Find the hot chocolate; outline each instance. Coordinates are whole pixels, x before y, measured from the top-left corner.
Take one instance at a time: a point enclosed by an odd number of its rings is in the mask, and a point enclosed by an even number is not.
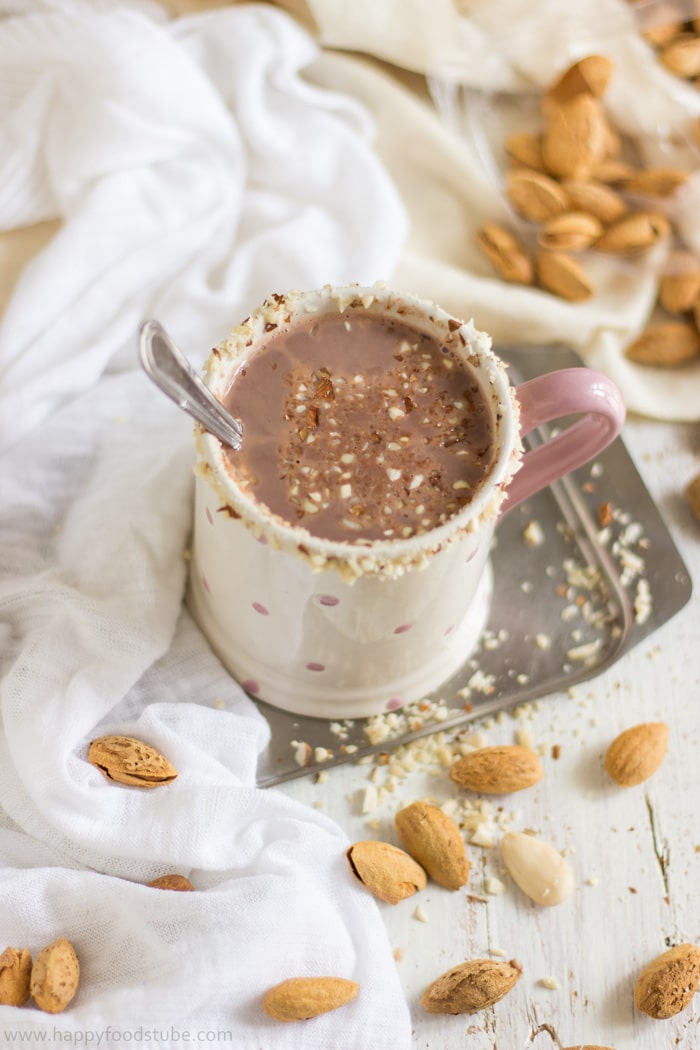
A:
[[[346,542],[403,539],[424,533],[443,523],[469,503],[489,473],[496,452],[491,409],[468,365],[434,338],[391,318],[349,311],[305,319],[288,329],[272,327],[263,346],[235,372],[223,403],[243,424],[243,448],[228,453],[227,468],[239,484],[277,516],[322,538]]]

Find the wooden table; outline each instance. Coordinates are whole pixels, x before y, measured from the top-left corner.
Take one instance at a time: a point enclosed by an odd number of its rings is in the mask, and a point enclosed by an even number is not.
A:
[[[434,1050],[549,1050],[589,1043],[621,1050],[693,1050],[700,1046],[700,994],[689,1008],[670,1020],[653,1020],[633,1007],[633,986],[642,968],[668,946],[700,939],[700,607],[696,593],[682,611],[592,681],[473,724],[477,744],[529,743],[540,754],[545,776],[537,786],[519,794],[489,799],[478,838],[493,836],[493,846],[466,845],[472,868],[466,888],[451,892],[430,881],[425,891],[394,906],[379,903],[413,1018],[413,1047]],[[479,800],[447,779],[448,751],[432,736],[411,773],[372,761],[329,768],[319,783],[311,775],[283,784],[281,790],[330,814],[353,841],[372,837],[399,844],[392,824],[395,810],[416,799],[455,800],[457,817],[467,812],[472,823]],[[622,439],[668,525],[693,581],[700,581],[700,528],[683,497],[683,487],[700,469],[700,427],[630,419]],[[511,993],[493,1007],[473,1015],[439,1017],[426,1015],[418,999],[428,984],[453,965],[478,956],[519,960],[524,973]],[[505,829],[532,830],[564,853],[575,874],[574,896],[554,908],[535,906],[514,884],[503,868],[497,841]],[[605,773],[602,759],[609,743],[624,728],[643,721],[666,721],[670,727],[669,751],[660,769],[644,785],[620,789]]]

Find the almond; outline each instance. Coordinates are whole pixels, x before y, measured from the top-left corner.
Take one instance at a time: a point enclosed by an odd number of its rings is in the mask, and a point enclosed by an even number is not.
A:
[[[575,1046],[563,1048],[561,1050],[613,1050],[613,1048],[590,1044],[578,1044]]]
[[[676,367],[684,365],[700,356],[700,333],[693,323],[682,321],[669,321],[655,324],[650,326],[626,348],[625,354],[628,359],[642,365],[661,367]]]
[[[600,98],[605,92],[613,72],[613,64],[607,57],[599,55],[589,55],[577,61],[567,68],[547,91],[544,96],[543,103],[545,107],[553,102],[558,104],[569,101],[576,96],[584,93]]]
[[[519,164],[540,172],[544,172],[544,164],[542,158],[540,136],[526,132],[517,132],[508,137],[505,142],[505,149],[508,159]]]
[[[619,194],[603,183],[593,180],[565,180],[562,185],[573,209],[587,213],[595,217],[606,226],[626,214],[627,207]]]
[[[637,1008],[654,1019],[665,1019],[673,1016],[687,1008],[696,992],[700,981],[700,950],[693,944],[687,943],[672,948],[664,952],[647,965],[638,978],[634,987],[634,1003]]]
[[[665,723],[655,723],[647,722],[630,727],[615,738],[608,748],[605,757],[605,770],[621,787],[629,787],[637,785],[649,779],[661,764],[665,756],[668,744],[669,728]]]
[[[537,239],[540,246],[548,250],[579,251],[587,249],[599,239],[603,232],[603,226],[599,220],[594,217],[583,212],[570,211],[553,217],[545,222]]]
[[[528,285],[533,284],[533,273],[532,264],[526,249],[514,234],[504,228],[492,223],[486,223],[477,234],[477,243],[503,281]]]
[[[426,989],[421,998],[421,1004],[429,1014],[456,1014],[473,1013],[489,1007],[503,998],[515,985],[521,976],[522,968],[516,960],[501,962],[489,959],[476,959],[456,966],[445,972]]]
[[[597,181],[606,184],[619,184],[626,178],[631,177],[637,170],[632,165],[625,161],[607,156],[596,166],[594,174]]]
[[[108,780],[127,785],[148,788],[152,788],[173,782],[178,775],[177,771],[163,755],[151,746],[137,739],[116,735],[109,735],[94,740],[89,744],[88,759]]]
[[[542,778],[542,767],[536,754],[528,748],[517,745],[505,745],[479,748],[458,760],[449,770],[449,776],[454,782],[467,789],[481,793],[504,794],[521,790],[533,786]]]
[[[700,521],[700,474],[699,474],[686,485],[684,492],[685,497],[695,517]]]
[[[193,891],[194,887],[190,880],[185,876],[178,874],[171,874],[162,876],[150,881],[146,885],[153,888],[176,891]]]
[[[632,212],[610,225],[595,245],[597,251],[626,256],[635,256],[651,248],[669,234],[670,228],[668,221],[663,215],[655,212]]]
[[[470,866],[462,836],[456,825],[437,806],[420,801],[411,804],[398,811],[395,817],[395,825],[399,836],[406,849],[433,880],[450,889],[458,889],[467,882]]]
[[[378,841],[360,841],[351,846],[346,853],[352,872],[367,889],[382,900],[393,905],[423,889],[427,884],[427,877],[425,872],[416,861],[401,849],[387,843]]]
[[[693,309],[695,303],[700,296],[700,261],[692,253],[684,251],[677,251],[672,253],[665,267],[659,285],[659,301],[665,310],[673,314],[681,314]]]
[[[660,168],[638,171],[622,179],[621,186],[626,192],[655,197],[666,198],[670,196],[682,185],[688,180],[689,173],[680,169]]]
[[[526,169],[515,169],[506,175],[506,196],[517,212],[525,218],[536,222],[543,221],[559,214],[568,208],[568,197],[558,182],[543,173]]]
[[[593,295],[593,288],[580,264],[565,253],[541,250],[536,253],[535,260],[536,273],[539,284],[548,291],[570,302],[583,302]]]
[[[667,70],[676,76],[683,78],[692,78],[700,75],[700,39],[693,32],[679,35],[663,46],[659,52],[659,57],[662,64]]]
[[[30,998],[30,980],[32,965],[32,958],[28,949],[16,949],[8,946],[0,955],[0,1005],[22,1006]]]
[[[608,143],[608,124],[600,103],[589,94],[579,94],[567,102],[553,107],[548,115],[547,125],[542,140],[542,156],[547,171],[556,177],[581,179],[591,176],[606,155]]]
[[[359,994],[359,984],[348,979],[324,976],[290,978],[269,989],[263,999],[263,1010],[274,1019],[287,1022],[309,1019],[334,1010],[353,1000]]]
[[[683,24],[682,19],[679,20],[679,12],[676,6],[659,0],[645,12],[642,34],[644,38],[652,47],[657,48],[669,42],[682,32]]]
[[[43,1011],[54,1014],[61,1012],[69,1005],[77,992],[80,975],[80,966],[74,947],[67,939],[60,938],[43,948],[38,954],[31,970],[30,992],[37,1006]]]
[[[550,845],[532,835],[519,832],[508,832],[503,837],[501,844],[502,857],[509,874],[524,893],[538,904],[549,906],[556,906],[570,896],[574,888],[573,874],[561,854]]]

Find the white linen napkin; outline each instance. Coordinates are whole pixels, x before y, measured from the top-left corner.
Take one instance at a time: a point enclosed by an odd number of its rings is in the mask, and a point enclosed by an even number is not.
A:
[[[267,724],[217,661],[182,604],[191,513],[193,452],[190,421],[152,386],[136,364],[136,330],[147,315],[160,318],[196,362],[272,290],[387,277],[396,263],[407,227],[401,202],[372,149],[372,121],[358,103],[303,83],[298,73],[316,54],[312,40],[285,14],[260,4],[169,22],[151,6],[77,3],[28,5],[0,24],[0,228],[60,217],[60,230],[23,272],[0,325],[0,929],[4,944],[36,951],[60,936],[73,941],[82,966],[81,990],[66,1012],[51,1016],[33,1006],[0,1008],[0,1041],[60,1041],[101,1047],[211,1045],[247,1050],[405,1048],[410,1042],[409,1018],[378,906],[349,873],[344,833],[322,814],[255,785],[256,760],[267,739]],[[85,759],[90,739],[109,732],[138,736],[161,750],[180,772],[172,786],[147,791],[110,784]],[[290,976],[327,974],[359,981],[360,996],[340,1011],[295,1026],[271,1021],[260,1008],[266,988]],[[142,883],[171,871],[190,876],[193,894],[150,889]]]

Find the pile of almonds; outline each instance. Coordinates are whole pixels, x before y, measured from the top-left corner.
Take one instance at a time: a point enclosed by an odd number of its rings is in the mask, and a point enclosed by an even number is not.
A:
[[[476,241],[500,277],[506,281],[539,287],[575,304],[593,296],[595,290],[578,255],[589,250],[631,261],[663,242],[670,245],[673,235],[681,246],[671,256],[659,288],[658,305],[667,316],[651,325],[625,349],[628,358],[643,365],[678,366],[700,357],[700,261],[686,248],[658,202],[667,201],[686,180],[689,173],[675,168],[637,168],[622,157],[623,138],[609,121],[602,99],[614,70],[609,58],[592,54],[574,63],[540,97],[542,133],[517,132],[509,137],[504,145],[509,165],[505,178],[505,196],[519,217],[533,224],[534,252],[513,230],[495,223],[483,224]]]
[[[61,1012],[70,1004],[77,991],[80,977],[80,965],[73,945],[63,937],[40,949],[34,961],[28,948],[18,949],[8,946],[0,955],[0,1005],[24,1006],[32,997],[38,1009],[53,1014]]]
[[[683,1],[668,0],[662,4],[650,5],[641,0],[630,0],[631,5],[638,9],[638,15],[642,36],[655,51],[662,66],[671,74],[700,88],[700,17],[688,18],[688,5]]]

